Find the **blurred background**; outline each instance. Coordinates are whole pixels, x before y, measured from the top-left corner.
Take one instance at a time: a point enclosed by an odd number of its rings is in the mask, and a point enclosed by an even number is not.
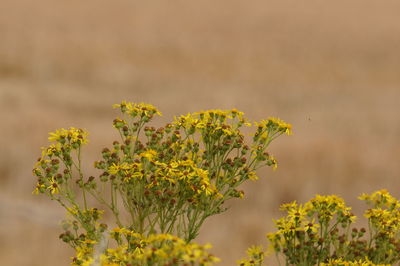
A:
[[[117,113],[110,106],[123,100],[152,103],[163,112],[163,117],[156,119],[155,124],[164,124],[176,115],[213,108],[225,109],[236,108],[244,112],[251,121],[276,116],[294,125],[293,136],[283,136],[273,143],[270,150],[279,161],[278,170],[265,169],[260,172],[261,180],[245,185],[246,199],[227,202],[230,210],[221,215],[210,218],[201,232],[198,243],[213,243],[213,253],[222,259],[221,265],[231,265],[245,255],[245,249],[252,244],[266,244],[265,233],[273,230],[272,219],[280,217],[279,205],[293,200],[304,202],[317,194],[337,194],[345,198],[357,215],[362,215],[363,205],[356,198],[361,193],[386,188],[398,198],[400,181],[399,154],[400,117],[398,105],[400,101],[400,2],[395,0],[377,1],[364,0],[340,1],[242,1],[230,0],[212,1],[56,0],[1,0],[0,7],[0,258],[3,265],[68,265],[72,251],[57,238],[60,232],[59,221],[66,215],[60,207],[43,196],[30,195],[35,183],[31,170],[43,146],[47,145],[47,133],[61,127],[73,126],[87,129],[90,133],[90,144],[84,149],[88,175],[97,174],[91,167],[93,161],[99,159],[101,149],[119,137],[110,124]]]

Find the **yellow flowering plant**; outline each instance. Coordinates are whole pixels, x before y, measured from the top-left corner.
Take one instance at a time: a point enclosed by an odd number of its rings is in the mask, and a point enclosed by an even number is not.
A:
[[[279,261],[279,257],[284,257],[285,265],[392,265],[400,263],[400,202],[392,196],[385,189],[369,194],[362,194],[359,199],[364,200],[371,208],[366,210],[364,215],[368,220],[369,229],[352,227],[356,217],[350,212],[351,208],[346,206],[344,200],[335,195],[327,196],[317,196],[305,204],[301,206],[295,202],[284,204],[280,208],[288,214],[275,221],[277,232],[266,234],[271,246]]]
[[[90,264],[94,257],[94,252],[109,231],[107,223],[101,223],[103,213],[107,209],[113,216],[117,228],[111,231],[112,237],[118,244],[117,250],[106,249],[100,259],[103,265],[144,265],[144,260],[150,265],[177,265],[181,262],[189,262],[185,254],[193,253],[191,257],[197,259],[190,264],[205,265],[216,261],[212,255],[207,254],[202,246],[190,246],[192,240],[196,238],[200,228],[208,217],[225,211],[224,203],[231,198],[243,198],[244,192],[238,188],[245,181],[258,179],[256,172],[260,167],[269,166],[276,168],[277,162],[267,151],[271,142],[281,134],[291,134],[291,126],[276,117],[251,124],[239,110],[211,110],[179,116],[163,127],[156,128],[147,124],[155,117],[162,115],[155,107],[149,104],[124,102],[114,105],[122,114],[112,122],[120,137],[119,141],[114,141],[111,147],[102,149],[102,158],[94,163],[94,167],[101,171],[97,177],[84,175],[81,164],[81,156],[82,146],[87,143],[87,131],[74,128],[60,129],[50,134],[51,145],[44,148],[32,172],[38,179],[34,193],[45,194],[63,206],[72,217],[63,224],[65,232],[59,237],[77,251],[77,256],[73,259],[76,265]],[[251,143],[247,144],[241,128],[254,126],[256,130],[251,137]],[[133,252],[129,243],[132,238],[143,242],[143,252]],[[153,262],[153,257],[163,258],[164,254],[182,254]],[[88,206],[94,201],[106,209],[102,210]],[[173,251],[177,242],[182,243],[179,247],[183,253]],[[166,239],[171,235],[176,235],[175,241]],[[122,254],[126,257],[113,258],[114,254]],[[260,252],[256,259],[262,260]],[[158,239],[155,243],[148,239]]]

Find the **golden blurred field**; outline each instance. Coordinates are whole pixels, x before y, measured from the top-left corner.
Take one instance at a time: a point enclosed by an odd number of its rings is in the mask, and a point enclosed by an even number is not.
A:
[[[386,188],[399,197],[400,174],[399,159],[400,114],[398,105],[400,98],[400,2],[395,0],[377,1],[365,0],[343,1],[290,1],[284,0],[262,1],[128,1],[2,0],[0,4],[0,148],[0,260],[2,265],[68,265],[72,250],[58,240],[58,223],[64,216],[63,210],[45,197],[31,195],[35,181],[31,174],[31,169],[47,140],[47,133],[57,128],[73,126],[85,128],[90,132],[90,144],[86,149],[87,174],[96,174],[90,167],[103,147],[118,137],[110,124],[116,114],[111,105],[122,100],[153,103],[165,114],[156,123],[165,123],[175,115],[211,108],[236,108],[246,113],[248,118],[256,120],[275,115],[294,125],[294,136],[279,138],[270,149],[280,163],[277,171],[263,170],[260,181],[246,185],[246,199],[228,202],[231,210],[208,220],[198,241],[213,243],[213,253],[224,260],[220,265],[231,265],[245,254],[246,246],[266,242],[265,233],[272,230],[272,218],[279,218],[279,204],[292,200],[305,201],[317,193],[334,193],[343,196],[361,217],[361,206],[355,198],[361,193]]]

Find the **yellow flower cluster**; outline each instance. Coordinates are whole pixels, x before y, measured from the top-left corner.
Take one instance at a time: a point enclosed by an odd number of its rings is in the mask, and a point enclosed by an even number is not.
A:
[[[390,266],[390,264],[375,264],[372,262],[367,258],[363,259],[351,261],[347,261],[342,259],[329,259],[327,263],[321,263],[321,266]]]
[[[145,188],[149,189],[174,187],[177,185],[183,185],[183,187],[178,187],[183,191],[192,191],[197,194],[214,195],[220,195],[214,185],[210,183],[210,180],[208,176],[208,171],[197,167],[192,160],[173,160],[168,163],[161,162],[152,160],[153,153],[146,152],[141,154],[144,158],[150,158],[153,163],[157,166],[153,173],[154,178],[150,181],[146,182]],[[146,178],[143,169],[145,168],[141,162],[137,163],[138,162],[130,163],[124,162],[120,164],[115,164],[115,163],[108,168],[108,173],[122,178],[123,183],[130,183]]]
[[[316,195],[316,197],[307,203],[306,203],[305,207],[307,211],[308,215],[318,214],[318,219],[321,223],[330,222],[334,215],[338,215],[339,221],[341,223],[346,223],[348,222],[353,223],[357,217],[350,212],[351,208],[346,206],[344,200],[336,195],[332,195],[326,196]]]
[[[278,253],[283,252],[286,257],[286,262],[290,264],[299,265],[313,265],[323,261],[329,256],[330,246],[339,246],[343,244],[346,239],[339,241],[338,225],[344,228],[349,228],[349,225],[354,222],[355,217],[350,211],[350,207],[347,207],[343,199],[335,195],[325,196],[317,195],[312,199],[303,205],[295,202],[281,205],[281,210],[285,211],[287,215],[275,221],[277,232],[267,234],[267,238],[271,244],[271,248]]]
[[[150,104],[142,103],[134,103],[123,101],[122,100],[121,104],[114,104],[113,107],[116,108],[120,108],[120,109],[122,113],[126,113],[131,116],[134,117],[142,117],[140,118],[146,117],[151,118],[155,115],[157,115],[161,116],[162,114],[157,108]]]
[[[180,127],[182,127],[188,130],[193,129],[203,129],[210,128],[214,133],[220,131],[228,135],[233,135],[239,133],[235,130],[243,125],[247,126],[251,126],[244,117],[244,113],[239,111],[235,109],[229,110],[220,110],[210,110],[194,113],[190,113],[185,116],[175,117],[174,124]]]
[[[88,133],[82,129],[77,129],[73,127],[71,127],[67,130],[63,128],[62,129],[58,129],[54,132],[49,133],[50,137],[49,136],[49,141],[53,141],[61,144],[62,145],[66,144],[70,144],[73,148],[80,145],[85,144],[88,142],[87,137]]]
[[[59,167],[60,161],[57,159],[48,160],[46,157],[43,157],[38,160],[33,170],[33,174],[37,176],[38,180],[35,189],[32,193],[35,194],[44,193],[46,192],[52,194],[58,194],[60,190],[60,186],[63,182],[61,175],[57,174],[57,171]]]
[[[359,229],[350,227],[357,218],[350,212],[350,208],[346,206],[344,200],[336,195],[326,196],[318,195],[304,205],[299,205],[295,202],[282,205],[281,209],[287,212],[286,216],[276,221],[278,231],[267,235],[273,249],[278,254],[283,254],[287,263],[296,265],[303,264],[312,265],[321,263],[325,265],[393,265],[400,262],[400,202],[386,190],[380,190],[370,194],[363,194],[358,198],[364,201],[371,207],[365,211],[364,216],[368,218],[369,232],[364,228]]]
[[[198,168],[192,160],[180,160],[176,161],[172,161],[167,164],[159,162],[155,164],[159,167],[155,173],[160,177],[161,181],[166,181],[173,185],[177,183],[183,184],[188,187],[182,189],[182,191],[188,191],[188,189],[198,194],[213,195],[217,195],[218,192],[214,185],[210,183],[210,180],[208,175],[208,171],[201,168]],[[148,184],[148,188],[151,188],[154,183]]]
[[[46,147],[42,147],[42,156],[38,160],[32,173],[39,178],[35,189],[32,193],[36,194],[48,192],[52,195],[55,194],[59,194],[62,184],[71,177],[71,167],[75,162],[71,155],[72,150],[77,151],[79,161],[80,147],[88,142],[87,138],[88,134],[86,131],[72,127],[67,130],[62,128],[48,134],[51,136],[48,139],[53,142],[56,142]],[[59,172],[61,162],[63,162],[65,167],[63,174]]]
[[[59,129],[54,132],[49,133],[50,137],[48,139],[51,141],[56,142],[46,147],[42,147],[42,156],[38,161],[35,166],[34,173],[35,175],[44,176],[41,170],[47,170],[46,176],[48,181],[52,184],[50,185],[57,184],[53,176],[48,175],[50,171],[49,170],[48,166],[52,165],[51,169],[53,174],[58,171],[58,167],[59,161],[49,160],[55,157],[62,160],[68,166],[72,165],[72,159],[70,155],[71,150],[75,150],[81,147],[81,145],[89,143],[87,138],[88,133],[81,129],[77,129],[71,126],[68,130],[64,129]],[[51,193],[58,193],[58,189],[53,189]],[[37,188],[40,188],[43,184],[39,182]]]
[[[212,247],[208,244],[203,246],[193,243],[188,243],[181,239],[175,236],[167,234],[153,234],[147,237],[125,228],[115,228],[110,233],[111,238],[118,242],[118,247],[106,249],[104,253],[99,256],[98,265],[107,266],[133,265],[137,266],[146,265],[202,265],[207,266],[219,262],[219,259],[206,251]],[[72,264],[77,265],[92,265],[97,259],[93,256],[94,248],[90,248],[87,244],[84,248],[78,248],[76,257]]]
[[[339,222],[354,222],[355,216],[351,214],[350,210],[351,208],[346,206],[343,199],[335,195],[325,196],[318,195],[304,205],[299,205],[295,202],[281,205],[281,210],[286,211],[288,215],[275,221],[278,232],[272,234],[268,234],[268,237],[271,242],[276,245],[277,239],[284,239],[277,236],[279,235],[294,234],[299,231],[309,233],[317,233],[321,223],[326,224],[330,222],[334,215],[337,215],[343,219]],[[315,222],[316,219],[320,224]],[[314,215],[318,216],[315,218]]]
[[[390,238],[397,236],[400,232],[400,202],[395,198],[386,190],[382,190],[372,193],[371,195],[367,194],[362,194],[358,199],[364,200],[367,204],[371,206],[372,208],[365,211],[364,215],[369,221],[375,230],[381,234],[381,235],[385,235]]]
[[[292,126],[289,124],[278,118],[271,117],[267,120],[263,120],[259,122],[255,122],[255,125],[260,129],[258,130],[263,132],[259,134],[262,139],[263,138],[267,138],[272,136],[276,134],[277,133],[284,133],[288,135],[292,135]]]
[[[371,195],[364,193],[359,197],[359,199],[364,201],[369,205],[371,205],[376,208],[384,208],[384,207],[388,208],[392,210],[399,208],[400,208],[400,202],[389,193],[386,189],[382,189],[371,194]]]
[[[242,259],[238,261],[237,260],[237,265],[242,266],[260,266],[263,264],[265,255],[265,251],[263,247],[261,246],[251,246],[251,247],[247,249],[247,257],[246,259]]]

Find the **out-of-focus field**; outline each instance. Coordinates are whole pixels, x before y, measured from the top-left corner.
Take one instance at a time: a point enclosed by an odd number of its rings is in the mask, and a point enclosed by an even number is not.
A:
[[[84,128],[90,132],[90,144],[85,150],[88,175],[97,174],[90,168],[103,147],[118,137],[110,124],[116,114],[111,105],[124,99],[137,102],[145,101],[156,105],[165,115],[155,123],[164,124],[175,115],[211,108],[235,108],[244,111],[251,120],[277,116],[293,124],[294,136],[282,137],[270,147],[280,163],[277,171],[263,170],[259,182],[245,185],[246,199],[227,202],[229,211],[206,222],[198,241],[213,243],[213,253],[223,259],[222,265],[231,265],[245,254],[244,249],[251,244],[266,243],[265,233],[272,230],[272,218],[279,218],[279,204],[292,200],[305,201],[317,193],[334,193],[343,196],[355,209],[356,214],[361,215],[362,205],[356,199],[359,193],[386,188],[399,197],[400,177],[399,157],[400,151],[400,30],[400,1],[343,1],[239,1],[233,0],[211,1],[131,1],[1,0],[0,7],[0,259],[2,265],[68,265],[72,251],[58,239],[59,229],[58,222],[65,216],[62,208],[42,196],[31,196],[35,181],[31,174],[31,169],[40,153],[40,147],[47,144],[47,133],[57,128],[73,126]]]

